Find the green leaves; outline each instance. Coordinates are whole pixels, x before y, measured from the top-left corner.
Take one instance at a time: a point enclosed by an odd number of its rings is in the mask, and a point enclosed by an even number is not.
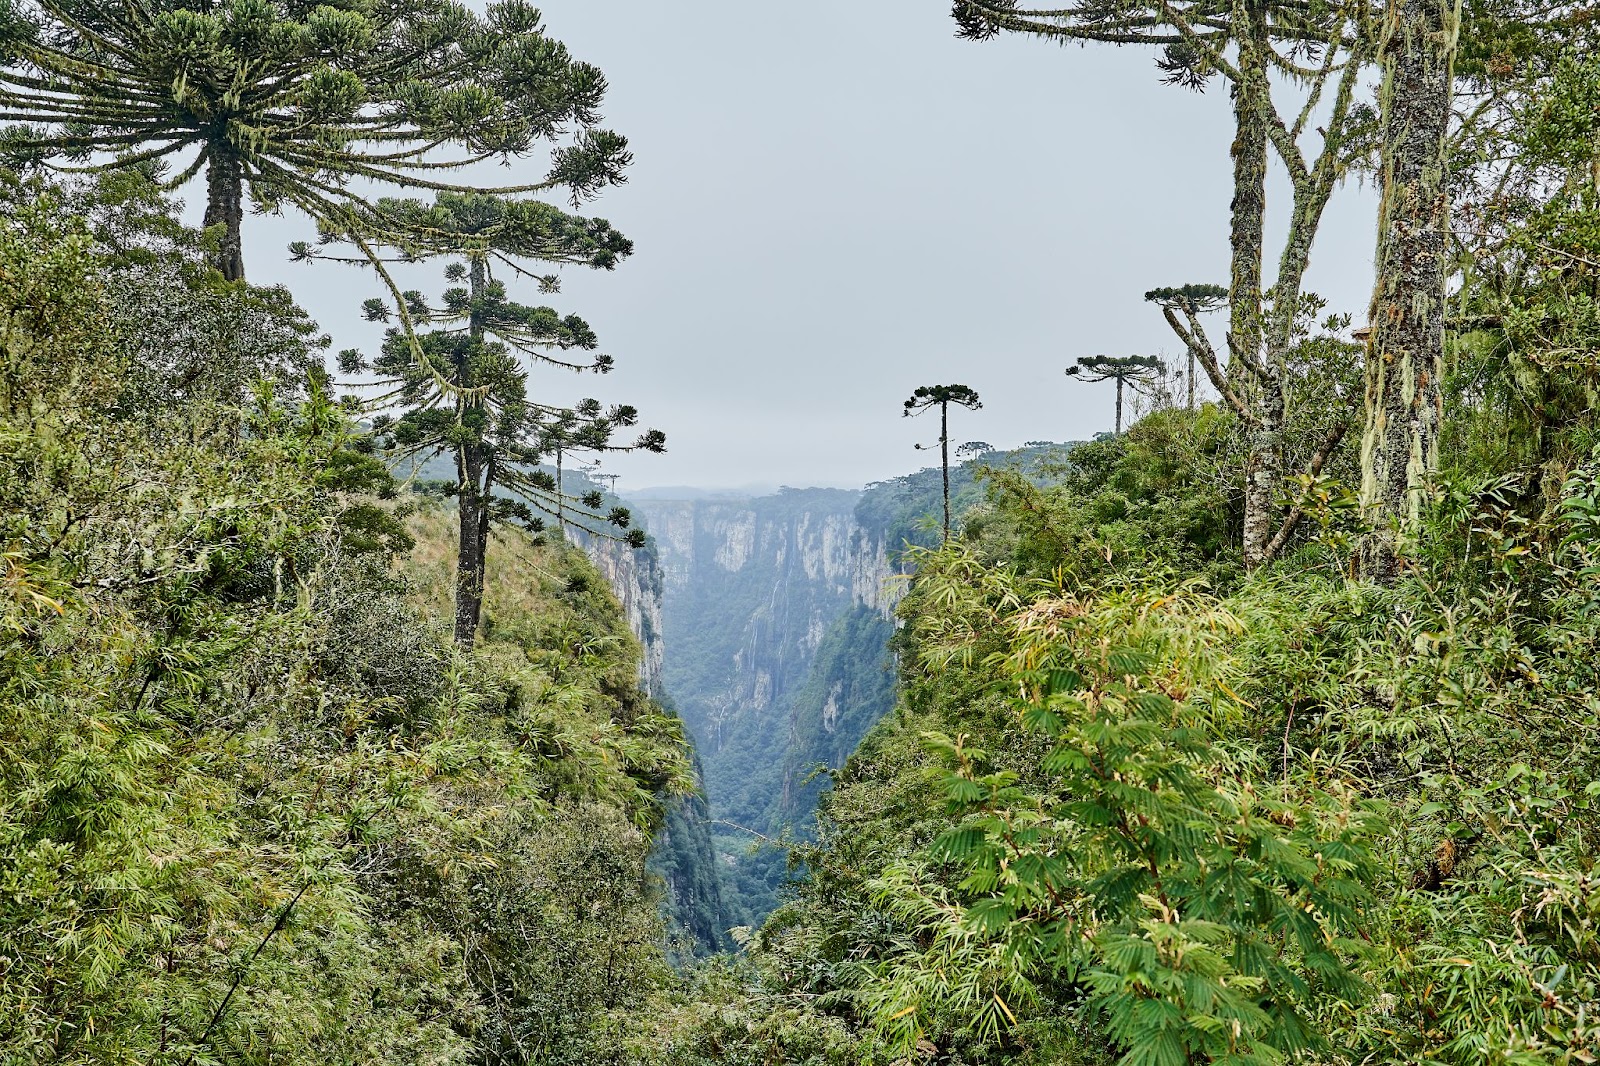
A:
[[[1069,376],[1080,377],[1084,380],[1092,382],[1112,379],[1131,384],[1147,382],[1166,373],[1166,366],[1159,358],[1152,356],[1132,356],[1118,357],[1103,355],[1094,355],[1080,358],[1064,372]]]
[[[681,725],[637,692],[637,649],[603,581],[576,550],[502,538],[512,559],[495,571],[497,635],[473,655],[454,652],[437,626],[452,583],[430,586],[426,562],[446,557],[454,522],[392,502],[393,478],[361,442],[320,375],[293,377],[318,334],[283,294],[217,284],[209,272],[182,269],[195,251],[111,190],[80,198],[89,219],[66,219],[49,189],[6,189],[7,225],[0,229],[0,979],[0,1057],[11,1063],[222,1062],[265,1056],[280,1064],[487,1059],[498,1033],[542,1041],[549,1062],[590,1062],[632,1023],[630,1009],[667,982],[659,910],[643,865],[662,794],[692,787]]]
[[[1168,693],[1204,689],[1197,667],[1215,662],[1217,633],[1194,621],[1213,616],[1214,606],[1197,594],[1130,593],[1094,602],[1025,602],[1000,623],[1012,650],[988,659],[1002,667],[990,683],[1013,696],[1015,722],[1038,739],[1009,742],[1011,766],[996,771],[968,737],[926,736],[924,744],[946,762],[943,792],[959,819],[898,874],[875,882],[882,897],[913,913],[909,899],[917,893],[929,908],[925,936],[962,943],[962,959],[991,959],[989,980],[1036,995],[1060,975],[1076,975],[1089,1015],[1101,1019],[1128,1063],[1277,1063],[1319,1041],[1310,1019],[1326,994],[1349,1000],[1361,994],[1354,945],[1374,868],[1368,848],[1377,824],[1347,793],[1302,782],[1257,786],[1256,763],[1218,746],[1205,717]],[[900,1018],[874,1011],[880,1031],[907,1047],[925,1031],[923,1018],[948,1010],[978,1011],[972,988],[951,977],[929,984],[926,969],[959,964],[937,949],[898,953],[879,973],[896,988],[870,992],[869,1001],[905,1010],[915,989],[917,1010]],[[981,1033],[1013,1030],[1020,1019],[977,1013],[967,1023]],[[1030,764],[1016,765],[1018,751],[1033,751]],[[946,987],[967,1004],[936,997]]]
[[[318,121],[328,120],[355,113],[366,101],[366,88],[360,77],[352,71],[342,71],[326,65],[312,71],[299,88],[298,104],[309,118]]]
[[[903,404],[905,416],[910,416],[936,406],[947,407],[951,404],[975,410],[982,407],[977,393],[968,386],[959,384],[919,386]]]

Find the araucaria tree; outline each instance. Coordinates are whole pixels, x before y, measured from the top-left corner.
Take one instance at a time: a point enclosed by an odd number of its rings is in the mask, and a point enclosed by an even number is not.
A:
[[[1277,498],[1284,482],[1288,352],[1295,342],[1304,280],[1313,242],[1327,204],[1340,179],[1369,149],[1370,109],[1357,105],[1355,91],[1376,47],[1376,21],[1366,0],[1317,4],[1291,0],[1247,0],[1221,5],[1204,0],[1140,0],[1109,6],[1099,0],[1082,0],[1057,8],[1028,10],[1015,0],[953,0],[960,36],[981,40],[1008,31],[1056,40],[1146,45],[1157,50],[1157,64],[1169,82],[1198,89],[1218,75],[1229,84],[1234,122],[1226,367],[1197,316],[1201,309],[1178,301],[1166,316],[1181,341],[1201,362],[1224,401],[1239,417],[1248,455],[1245,472],[1243,554],[1247,568],[1269,559]],[[1287,227],[1270,284],[1265,281],[1268,164],[1276,154],[1291,188]]]
[[[1443,413],[1442,392],[1446,282],[1450,212],[1447,142],[1451,117],[1452,66],[1460,23],[1458,0],[1388,0],[1382,46],[1381,201],[1366,379],[1366,421],[1362,444],[1361,504],[1372,531],[1362,550],[1364,575],[1383,582],[1394,579],[1400,558],[1418,530],[1428,478],[1438,469],[1438,442]]]
[[[1076,364],[1064,370],[1067,375],[1087,382],[1116,381],[1116,389],[1114,433],[1118,435],[1122,434],[1125,387],[1139,393],[1158,378],[1165,375],[1167,369],[1159,358],[1148,356],[1117,357],[1102,355],[1079,357]]]
[[[516,156],[562,141],[543,180],[490,190],[506,194],[561,189],[581,198],[619,180],[630,157],[623,137],[595,128],[606,83],[598,68],[572,60],[562,44],[545,35],[537,9],[519,0],[490,4],[482,14],[448,0],[344,0],[316,5],[288,0],[0,0],[0,120],[10,124],[0,145],[13,158],[33,159],[63,170],[98,171],[160,161],[177,163],[165,185],[174,189],[203,173],[207,183],[205,226],[220,228],[216,264],[230,281],[244,278],[241,226],[247,196],[267,210],[290,205],[358,235],[374,220],[362,203],[369,183],[441,191],[465,189],[440,179],[473,162]]]
[[[419,457],[445,452],[455,460],[459,526],[454,639],[470,647],[480,626],[490,529],[496,521],[517,521],[536,530],[543,527],[542,513],[603,536],[605,525],[628,530],[619,536],[638,547],[644,540],[625,507],[609,509],[596,491],[573,498],[541,464],[552,458],[587,452],[664,451],[665,436],[652,429],[627,442],[617,442],[616,432],[637,425],[638,411],[628,404],[606,408],[594,399],[561,406],[530,394],[529,367],[538,363],[574,371],[609,372],[612,358],[596,352],[597,336],[582,318],[512,301],[493,267],[530,276],[529,262],[556,262],[608,269],[632,251],[632,244],[605,221],[577,218],[548,205],[481,195],[441,194],[432,205],[410,200],[381,201],[374,209],[387,228],[421,235],[402,253],[409,257],[460,256],[445,272],[456,283],[434,307],[418,293],[405,293],[410,322],[433,327],[414,338],[392,328],[373,367],[394,390],[378,403],[398,404],[401,414],[374,421],[382,442],[398,452]],[[392,311],[380,298],[367,301],[368,317],[385,321]],[[347,353],[344,369],[351,373],[365,368],[357,353]],[[291,249],[301,258],[328,258],[304,244]],[[546,293],[558,288],[554,275],[538,278]]]
[[[951,384],[919,387],[903,404],[903,417],[909,417],[920,414],[934,407],[940,409],[940,428],[939,445],[941,456],[943,510],[943,540],[948,541],[951,523],[950,506],[948,409],[953,404],[973,411],[982,407],[978,394],[967,385]]]
[[[1211,284],[1188,284],[1178,287],[1169,287],[1152,290],[1145,294],[1145,300],[1159,305],[1166,312],[1198,317],[1226,306],[1228,297],[1227,287]],[[1198,353],[1194,345],[1186,344],[1186,385],[1187,391],[1186,408],[1194,411],[1196,404],[1196,364]]]

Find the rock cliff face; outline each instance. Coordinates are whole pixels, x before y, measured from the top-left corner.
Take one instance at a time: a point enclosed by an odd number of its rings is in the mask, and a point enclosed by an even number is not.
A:
[[[895,668],[889,651],[895,607],[906,586],[897,561],[905,545],[937,546],[943,477],[935,467],[859,489],[793,489],[747,498],[720,497],[689,489],[683,498],[639,496],[626,502],[652,538],[653,549],[634,552],[598,538],[585,546],[613,585],[646,649],[645,686],[677,709],[697,741],[707,788],[705,805],[682,808],[683,820],[667,825],[665,838],[690,841],[684,855],[701,851],[707,829],[724,879],[725,925],[757,923],[773,908],[787,857],[776,848],[750,853],[751,840],[807,832],[826,778],[816,768],[842,766],[871,727],[893,707]],[[985,452],[983,461],[1041,479],[1047,463],[1059,464],[1071,446],[1032,442],[1015,452]],[[952,510],[962,516],[983,495],[969,462],[951,470]],[[708,898],[694,880],[666,873],[675,900],[707,910]]]
[[[673,923],[702,951],[721,951],[732,947],[726,931],[745,920],[743,909],[731,910],[725,898],[723,870],[716,861],[710,833],[711,817],[705,796],[690,796],[669,800],[655,838],[650,864],[666,888],[666,910]],[[664,682],[663,582],[659,555],[653,544],[637,550],[617,541],[572,529],[567,533],[603,574],[623,608],[632,631],[641,644],[640,684],[646,693],[666,707],[673,706]],[[703,778],[703,770],[696,756],[696,773]]]
[[[816,584],[827,592],[890,617],[899,594],[882,536],[864,529],[856,520],[855,509],[862,495],[860,491],[827,489],[785,490],[775,495],[742,501],[703,500],[681,501],[647,499],[632,503],[659,547],[662,573],[668,595],[681,596],[692,583],[715,579],[712,574],[737,574],[748,570]]]
[[[617,541],[573,529],[567,535],[578,544],[607,580],[624,609],[630,628],[641,643],[643,653],[640,668],[640,684],[647,694],[659,700],[667,694],[663,680],[664,649],[663,632],[663,581],[659,555],[654,546],[635,549]]]
[[[735,736],[748,736],[755,720],[784,716],[795,693],[804,685],[828,630],[851,609],[862,609],[890,620],[899,590],[882,540],[855,522],[856,490],[790,490],[749,500],[641,500],[633,503],[659,548],[662,571],[667,641],[665,672],[667,686],[699,741],[712,779],[719,775],[713,766]]]
[[[892,667],[886,648],[900,588],[884,538],[855,519],[862,492],[830,489],[790,490],[750,499],[630,500],[658,549],[662,578],[665,688],[698,741],[713,817],[771,837],[791,826],[804,832],[821,785],[810,777],[817,766],[839,766],[892,702]],[[722,825],[715,834],[753,918],[768,910],[782,867],[782,856],[749,857],[744,851],[752,837]]]

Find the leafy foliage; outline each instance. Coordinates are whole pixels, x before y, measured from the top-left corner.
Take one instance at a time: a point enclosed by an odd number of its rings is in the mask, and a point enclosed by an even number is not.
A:
[[[490,597],[496,636],[475,656],[453,650],[437,620],[445,600],[428,575],[450,572],[440,516],[401,502],[318,376],[301,376],[317,337],[285,300],[234,286],[212,290],[197,241],[169,269],[129,248],[164,236],[142,232],[115,194],[85,220],[48,191],[14,206],[0,240],[0,495],[4,580],[0,588],[0,885],[0,1044],[5,1062],[592,1062],[642,1000],[669,985],[655,891],[643,863],[663,795],[692,784],[680,725],[637,691],[637,649],[599,575],[572,549],[518,542],[494,580],[517,598]],[[178,325],[175,363],[132,366],[161,345],[138,329]],[[188,352],[216,342],[241,358],[188,364]],[[268,339],[235,337],[240,321],[269,323]],[[146,318],[137,300],[183,298]]]

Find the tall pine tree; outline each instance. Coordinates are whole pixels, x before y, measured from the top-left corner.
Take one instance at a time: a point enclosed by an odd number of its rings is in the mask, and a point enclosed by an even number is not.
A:
[[[1114,434],[1120,436],[1123,429],[1124,389],[1141,392],[1157,378],[1165,376],[1166,367],[1159,358],[1148,356],[1117,357],[1102,355],[1078,358],[1076,365],[1066,368],[1065,374],[1087,382],[1116,381]]]
[[[936,407],[940,410],[940,425],[939,446],[941,457],[943,513],[942,533],[944,541],[948,541],[951,527],[949,469],[949,443],[948,410],[952,404],[974,411],[982,407],[978,394],[965,384],[919,386],[903,405],[903,416],[908,418]]]
[[[435,306],[414,291],[404,294],[409,321],[431,328],[415,337],[392,328],[373,367],[394,390],[377,402],[397,404],[401,413],[375,422],[384,445],[415,458],[446,451],[457,467],[449,491],[456,497],[459,514],[455,639],[470,646],[479,628],[491,529],[496,521],[519,521],[535,530],[543,527],[545,514],[603,536],[606,525],[627,530],[623,538],[636,546],[644,542],[625,507],[606,508],[602,495],[592,491],[575,497],[542,464],[574,453],[665,449],[664,434],[651,429],[624,443],[616,440],[617,431],[637,425],[638,411],[628,404],[605,407],[594,399],[566,405],[543,400],[531,390],[530,368],[540,364],[581,372],[610,372],[612,357],[595,352],[598,338],[582,318],[515,302],[494,270],[533,278],[531,263],[568,263],[610,270],[633,246],[606,221],[578,218],[545,204],[489,196],[446,193],[431,204],[410,200],[383,200],[375,207],[387,230],[418,235],[400,252],[407,259],[460,256],[445,273],[455,283]],[[387,321],[392,309],[380,298],[365,305],[370,318]],[[301,259],[338,258],[300,243],[291,249]],[[554,274],[535,277],[545,292],[559,289]],[[345,371],[365,369],[358,353],[347,353]]]

